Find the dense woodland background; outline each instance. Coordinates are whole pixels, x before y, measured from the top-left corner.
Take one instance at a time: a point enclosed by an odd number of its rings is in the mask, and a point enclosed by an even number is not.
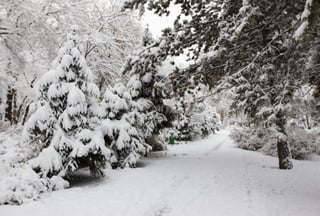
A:
[[[2,145],[14,145],[19,156],[9,163],[29,167],[34,174],[33,183],[24,186],[34,188],[38,191],[54,190],[67,187],[70,175],[78,169],[88,167],[93,175],[101,176],[105,167],[116,168],[135,167],[138,160],[153,150],[165,150],[170,134],[178,141],[187,141],[203,138],[226,126],[236,126],[231,136],[240,148],[261,152],[279,157],[279,169],[293,169],[291,159],[307,159],[311,155],[320,153],[319,137],[320,57],[319,17],[320,9],[320,0],[273,1],[261,0],[137,0],[126,1],[112,0],[106,1],[6,0],[0,4],[0,128]],[[141,26],[140,16],[148,9],[160,16],[167,16],[174,5],[180,12],[174,23],[174,27],[164,29],[160,38],[154,38],[148,29]],[[23,203],[24,196],[8,189],[10,196],[0,199],[0,203]],[[178,56],[188,56],[188,66],[180,69],[175,62]],[[24,135],[12,141],[17,134]]]

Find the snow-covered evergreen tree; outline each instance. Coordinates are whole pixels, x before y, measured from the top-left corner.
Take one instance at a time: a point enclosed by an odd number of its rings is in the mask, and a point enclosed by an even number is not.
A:
[[[179,97],[178,101],[175,106],[177,113],[178,117],[174,122],[175,132],[177,140],[188,141],[206,137],[207,136],[216,132],[219,128],[221,124],[220,122],[220,118],[214,106],[209,105],[208,101],[204,100],[204,92],[206,89],[203,84],[200,84],[195,87],[186,91],[182,97]]]
[[[175,130],[175,136],[178,141],[189,141],[193,139],[191,132],[192,130],[188,116],[186,116],[186,102],[183,100],[185,99],[181,99],[175,106],[177,113],[177,117],[173,124]]]
[[[171,114],[171,109],[163,103],[163,96],[161,87],[159,84],[162,77],[158,73],[159,68],[166,57],[164,53],[167,47],[167,42],[165,38],[160,38],[159,41],[154,42],[147,31],[145,32],[144,43],[145,47],[137,54],[133,57],[129,59],[124,70],[124,74],[129,74],[131,78],[128,82],[127,87],[132,100],[131,103],[131,110],[129,116],[134,127],[137,128],[139,133],[143,135],[147,143],[152,146],[153,150],[160,150],[164,148],[164,142],[157,137],[161,131],[171,119],[167,118]]]
[[[145,155],[150,149],[150,146],[146,144],[144,138],[138,131],[134,126],[134,121],[131,119],[132,115],[130,115],[132,107],[131,97],[123,83],[120,82],[115,84],[113,88],[106,90],[102,104],[103,114],[103,119],[101,127],[100,127],[104,137],[105,143],[112,151],[111,162],[113,168],[122,167],[135,167],[137,162],[140,157]]]
[[[97,175],[102,175],[102,168],[104,168],[109,157],[110,152],[104,144],[104,140],[102,134],[96,130],[101,114],[100,107],[98,103],[99,89],[93,82],[93,75],[86,62],[84,55],[84,47],[78,43],[79,39],[76,33],[76,27],[74,27],[67,37],[67,41],[59,51],[57,58],[53,61],[52,69],[43,76],[37,83],[38,94],[40,98],[37,109],[25,126],[26,142],[32,146],[37,150],[35,157],[31,160],[31,164],[34,170],[42,177],[49,177],[56,176],[65,177],[71,172],[83,167],[89,167],[92,174]]]

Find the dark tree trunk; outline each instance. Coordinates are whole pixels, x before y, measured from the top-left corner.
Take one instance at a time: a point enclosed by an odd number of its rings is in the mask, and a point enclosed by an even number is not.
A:
[[[157,135],[153,135],[151,136],[147,138],[146,137],[146,142],[152,147],[152,151],[161,151],[166,149],[166,145],[160,141],[159,137]]]
[[[4,115],[3,114],[1,109],[0,111],[0,120],[3,120]],[[0,96],[0,106],[2,103],[2,98]]]
[[[7,93],[7,97],[5,111],[5,120],[10,122],[11,123],[12,123],[12,119],[13,113],[12,114],[13,108],[13,89],[10,87],[9,86]]]
[[[24,114],[22,122],[22,125],[26,125],[25,124],[27,120],[28,114],[29,114],[30,102],[27,106],[25,111]]]
[[[280,110],[277,114],[276,117],[277,117],[276,124],[278,130],[277,147],[279,163],[279,168],[282,169],[292,169],[293,167],[292,161],[291,160],[292,158],[291,153],[289,147],[288,139],[287,134],[285,128],[286,122],[286,118],[284,112]]]
[[[306,121],[306,125],[307,129],[311,129],[312,127],[311,126],[311,122],[308,115],[307,114],[305,115]]]
[[[21,119],[21,117],[22,113],[21,115],[22,109],[27,104],[25,104],[27,99],[27,95],[22,101],[22,103],[20,104],[18,109],[17,110],[16,116],[17,120],[18,123]]]
[[[293,165],[291,159],[291,153],[288,145],[288,141],[286,140],[278,139],[277,144],[278,155],[279,161],[279,168],[282,169],[292,169],[293,167]]]
[[[10,122],[11,126],[12,124],[16,124],[18,123],[17,108],[17,93],[16,89],[9,87],[7,93],[7,98],[5,112],[5,120]]]
[[[17,91],[16,89],[12,89],[12,110],[13,108],[12,113],[12,120],[11,124],[17,124],[18,122],[18,115],[17,100]]]

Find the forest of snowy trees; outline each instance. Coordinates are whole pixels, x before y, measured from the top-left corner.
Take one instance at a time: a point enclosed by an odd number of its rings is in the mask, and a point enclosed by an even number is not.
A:
[[[72,175],[80,169],[88,169],[91,175],[98,177],[105,175],[107,169],[136,167],[139,160],[153,151],[166,150],[169,136],[174,136],[178,143],[204,138],[227,126],[233,127],[231,136],[239,147],[278,157],[280,169],[293,169],[292,159],[306,159],[312,154],[320,154],[320,109],[318,101],[320,96],[319,70],[320,66],[320,4],[319,0],[214,0],[110,0],[104,1],[20,0],[6,0],[0,4],[0,114],[0,158],[7,164],[8,176],[0,180],[0,204],[20,204],[29,199],[37,199],[42,192],[69,188]],[[156,39],[149,30],[141,25],[140,18],[148,9],[159,16],[167,16],[173,7],[180,10],[172,28],[163,29],[161,36]],[[187,56],[188,67],[179,68],[175,62],[178,56]]]

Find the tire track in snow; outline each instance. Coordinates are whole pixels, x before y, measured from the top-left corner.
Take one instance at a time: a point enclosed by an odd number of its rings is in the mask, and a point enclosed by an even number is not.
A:
[[[252,181],[250,177],[249,171],[249,167],[251,164],[251,162],[246,159],[244,152],[242,152],[242,160],[245,165],[245,173],[244,171],[245,177],[245,184],[246,196],[246,201],[248,212],[248,216],[251,216],[252,214],[253,209],[252,204],[253,204],[252,201]]]
[[[204,154],[204,156],[208,156],[213,153],[221,149],[222,145],[226,142],[228,138],[225,138],[225,139],[221,141],[213,147],[214,148],[209,149],[209,151]]]

